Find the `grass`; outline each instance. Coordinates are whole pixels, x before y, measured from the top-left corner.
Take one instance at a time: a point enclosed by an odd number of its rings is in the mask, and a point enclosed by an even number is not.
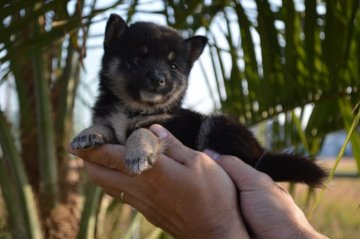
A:
[[[350,239],[356,239],[360,238],[360,179],[355,179],[339,178],[332,181],[325,192],[322,200],[310,219],[311,224],[319,231],[324,234],[333,239],[341,239],[345,238]],[[314,200],[310,201],[310,205],[306,205],[306,194],[307,190],[306,186],[296,186],[294,199],[303,210],[307,216]]]
[[[338,175],[348,175],[352,176],[354,175],[358,175],[358,172],[355,160],[353,158],[349,158],[345,157],[343,158],[342,158],[335,172],[335,176]],[[326,168],[330,169],[334,166],[335,160],[335,158],[324,158],[320,160],[321,165],[322,165]]]
[[[311,224],[319,231],[333,239],[340,239],[344,238],[351,239],[356,239],[360,238],[360,178],[339,178],[335,177],[326,187],[326,190],[320,203],[312,215],[310,219]],[[319,190],[316,190],[309,204],[306,203],[307,187],[303,185],[296,185],[294,195],[294,199],[308,216]],[[355,161],[351,159],[345,159],[341,160],[335,175],[337,174],[344,175],[354,175],[357,173]],[[323,162],[326,167],[331,167],[334,161],[327,161]]]

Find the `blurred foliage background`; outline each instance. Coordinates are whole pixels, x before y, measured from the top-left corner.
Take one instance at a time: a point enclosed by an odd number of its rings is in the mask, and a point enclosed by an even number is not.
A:
[[[210,39],[209,46],[198,64],[202,76],[205,80],[210,96],[208,100],[218,109],[238,117],[239,121],[249,126],[257,126],[260,132],[266,130],[271,136],[271,140],[264,140],[271,149],[280,150],[287,148],[314,156],[318,155],[327,134],[344,128],[352,147],[357,173],[360,168],[360,136],[358,127],[360,94],[360,25],[359,0],[279,0],[231,1],[221,0],[195,1],[129,0],[107,1],[85,0],[26,0],[0,0],[0,90],[1,94],[0,123],[0,181],[1,189],[0,214],[7,217],[0,217],[0,238],[165,238],[170,236],[145,222],[142,216],[126,206],[102,194],[100,190],[88,184],[80,160],[69,157],[66,152],[67,145],[74,133],[74,115],[75,103],[82,100],[87,91],[79,91],[79,87],[88,88],[84,79],[86,72],[85,60],[89,40],[103,36],[88,34],[94,24],[105,21],[111,12],[117,12],[129,22],[141,15],[150,20],[154,17],[163,19],[166,24],[179,30],[185,36],[202,33]],[[360,233],[356,219],[350,220],[355,227],[340,230],[348,231],[349,235],[337,234],[337,238],[349,238]],[[339,152],[338,163],[343,152]],[[333,233],[328,227],[328,233]]]

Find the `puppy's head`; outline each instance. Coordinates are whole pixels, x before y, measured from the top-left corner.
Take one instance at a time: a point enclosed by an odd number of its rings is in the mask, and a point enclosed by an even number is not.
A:
[[[207,38],[202,36],[195,36],[184,40],[174,29],[147,22],[138,22],[129,26],[124,21],[119,15],[112,14],[108,20],[105,32],[104,47],[104,55],[102,63],[101,78],[101,84],[109,87],[113,94],[132,110],[138,111],[153,112],[159,109],[168,109],[176,105],[180,104],[186,90],[188,77],[193,64],[201,54],[207,42]]]

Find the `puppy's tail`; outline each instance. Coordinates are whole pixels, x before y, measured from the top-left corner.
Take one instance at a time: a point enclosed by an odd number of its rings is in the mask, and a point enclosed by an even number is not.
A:
[[[314,187],[319,187],[323,186],[323,183],[328,174],[323,168],[316,164],[315,160],[312,160],[307,157],[301,155],[293,154],[279,153],[275,153],[267,152],[258,160],[255,166],[256,169],[267,174],[275,181],[283,181],[303,183],[307,184]]]

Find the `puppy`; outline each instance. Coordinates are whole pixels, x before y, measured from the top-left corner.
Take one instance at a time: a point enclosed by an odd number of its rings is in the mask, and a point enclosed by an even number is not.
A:
[[[214,115],[208,116],[180,107],[187,88],[189,74],[194,62],[198,59],[207,43],[207,38],[203,36],[195,36],[184,39],[174,29],[148,22],[138,22],[128,26],[120,16],[112,14],[107,23],[105,31],[104,52],[100,74],[99,95],[93,110],[93,125],[83,131],[73,139],[71,146],[75,149],[87,149],[108,143],[114,143],[125,144],[126,148],[125,152],[126,166],[131,173],[138,174],[150,168],[155,162],[158,154],[162,152],[158,138],[146,128],[155,123],[161,124],[179,139],[184,145],[201,151],[207,148],[224,154],[237,156],[246,163],[267,174],[275,181],[301,182],[313,186],[320,186],[327,173],[313,161],[302,155],[269,152],[264,150],[249,130],[231,117],[223,115]]]

